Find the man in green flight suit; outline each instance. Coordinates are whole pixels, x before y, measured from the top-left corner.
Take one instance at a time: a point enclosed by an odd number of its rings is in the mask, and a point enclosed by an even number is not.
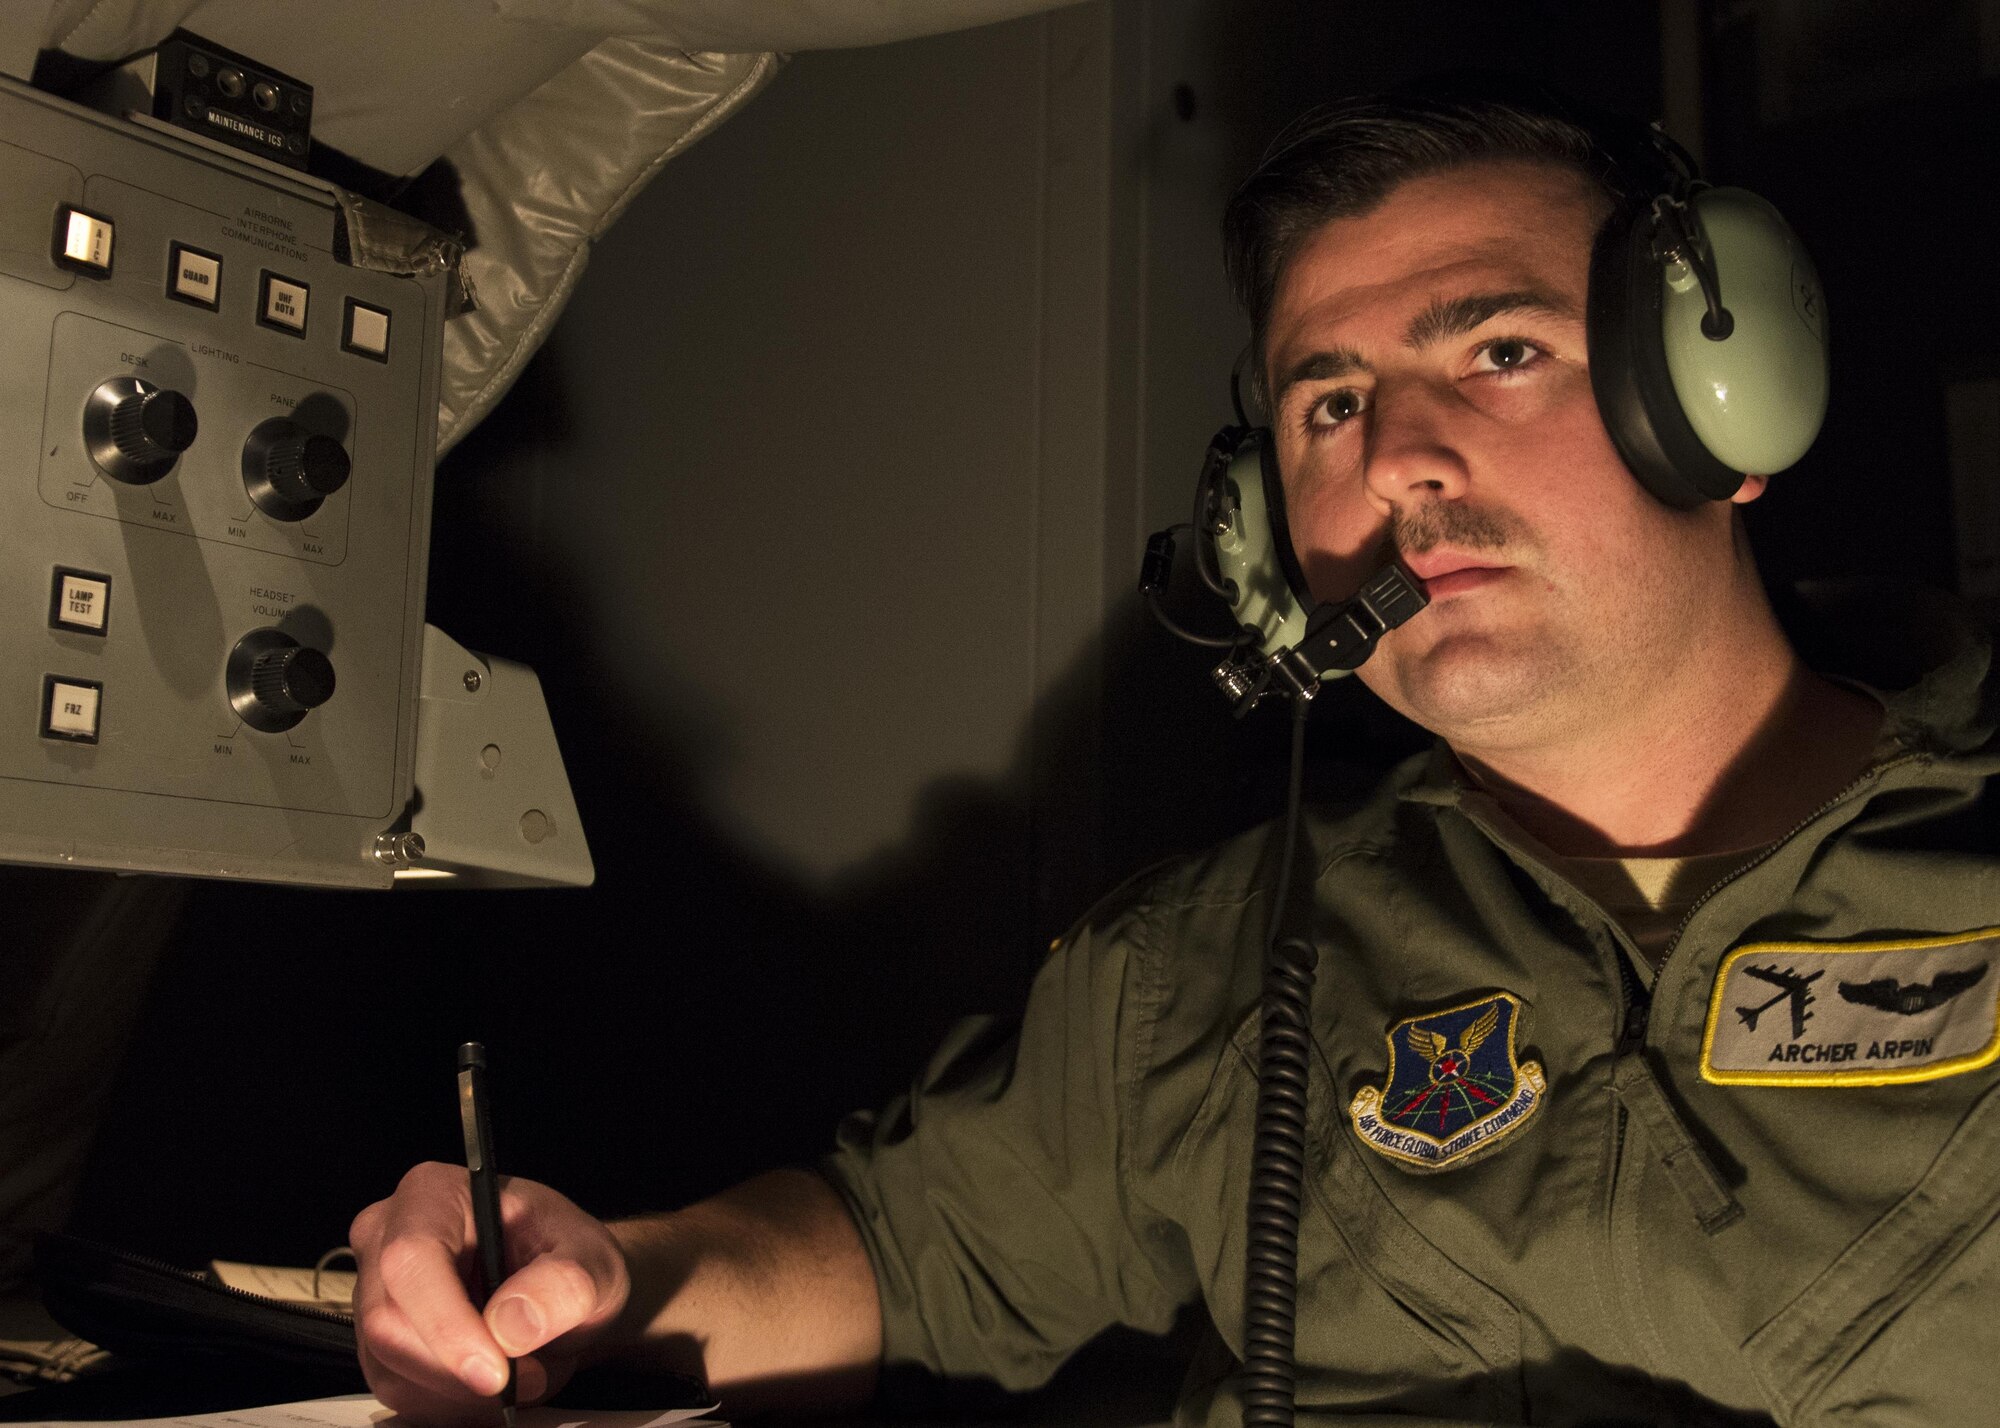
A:
[[[1991,1095],[2000,1029],[2000,878],[1982,805],[1995,717],[1983,636],[1940,604],[1882,639],[1841,614],[1839,649],[1885,651],[1901,669],[1806,666],[1771,611],[1734,510],[1766,486],[1752,473],[1723,498],[1671,506],[1633,477],[1594,395],[1586,318],[1594,241],[1633,186],[1590,132],[1557,115],[1480,96],[1350,102],[1297,127],[1238,194],[1227,221],[1232,274],[1249,310],[1292,540],[1315,595],[1341,599],[1393,554],[1426,585],[1429,607],[1382,638],[1360,679],[1440,740],[1360,808],[1306,818],[1310,937],[1319,950],[1298,1266],[1297,1397],[1302,1422],[1989,1423],[2000,1389],[2000,1102]],[[859,1402],[886,1368],[1031,1386],[1109,1324],[1158,1330],[1198,1300],[1213,1326],[1186,1379],[1178,1416],[1191,1425],[1240,1421],[1247,1179],[1256,1093],[1259,984],[1282,841],[1266,829],[1134,880],[1062,940],[1037,979],[1017,1037],[956,1037],[905,1099],[847,1123],[822,1167],[768,1174],[691,1209],[605,1226],[544,1185],[507,1186],[509,1278],[480,1314],[458,1275],[472,1225],[463,1170],[423,1165],[355,1221],[362,1361],[380,1398],[420,1422],[487,1422],[510,1354],[525,1402],[548,1394],[580,1363],[607,1360],[703,1372],[731,1410]]]

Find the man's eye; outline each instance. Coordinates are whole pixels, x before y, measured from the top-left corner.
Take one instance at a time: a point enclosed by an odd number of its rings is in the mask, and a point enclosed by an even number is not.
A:
[[[1326,428],[1339,425],[1366,409],[1367,403],[1365,395],[1356,389],[1344,388],[1332,392],[1323,397],[1308,410],[1307,423],[1309,427]]]
[[[1537,363],[1547,354],[1536,344],[1520,338],[1499,338],[1484,344],[1478,349],[1474,371],[1487,374],[1516,372]]]

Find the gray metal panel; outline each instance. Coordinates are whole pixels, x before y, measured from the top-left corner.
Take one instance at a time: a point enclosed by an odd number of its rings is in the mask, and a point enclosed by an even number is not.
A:
[[[0,83],[0,168],[35,181],[1,185],[0,321],[11,336],[0,365],[0,859],[346,885],[387,886],[388,873],[369,856],[375,834],[401,816],[410,794],[442,316],[437,283],[355,269],[333,258],[334,204],[324,188],[92,113],[9,82]],[[133,374],[187,395],[199,412],[200,436],[166,478],[143,487],[109,481],[82,450],[82,404],[97,382]],[[329,655],[338,673],[334,697],[286,734],[246,729],[226,699],[223,664],[237,638],[272,626]],[[354,461],[351,481],[303,523],[277,522],[254,508],[243,483],[241,449],[251,427],[276,414],[341,440]],[[83,175],[81,205],[117,223],[110,277],[71,276],[50,257],[57,201],[74,201],[66,174]],[[45,738],[40,727],[45,675],[102,683],[100,740],[92,746]],[[51,591],[57,566],[110,578],[109,624],[101,637],[51,627]],[[168,296],[169,244],[176,241],[223,259],[218,311]],[[254,321],[266,270],[309,286],[303,337]],[[349,298],[391,313],[388,361],[342,349]],[[40,254],[20,253],[14,239],[41,227]]]

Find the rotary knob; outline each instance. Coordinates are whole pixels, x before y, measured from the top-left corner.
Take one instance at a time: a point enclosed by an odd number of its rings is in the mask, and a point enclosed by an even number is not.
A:
[[[254,503],[269,516],[280,521],[302,521],[317,511],[323,501],[346,485],[352,466],[346,449],[335,438],[309,432],[288,418],[271,418],[255,427],[245,443],[242,460],[244,484]]]
[[[83,418],[86,449],[97,468],[116,481],[138,485],[149,484],[165,477],[198,436],[198,419],[192,402],[183,394],[137,378],[123,377],[102,382],[88,397]]]
[[[247,725],[264,732],[282,732],[297,725],[314,709],[328,702],[335,690],[335,673],[331,662],[323,652],[303,645],[277,629],[262,629],[242,637],[230,654],[226,671],[226,682],[231,706]]]

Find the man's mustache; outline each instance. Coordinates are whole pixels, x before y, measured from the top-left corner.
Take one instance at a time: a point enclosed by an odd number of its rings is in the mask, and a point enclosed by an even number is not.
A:
[[[1399,556],[1424,553],[1440,544],[1470,550],[1502,549],[1516,536],[1507,523],[1491,512],[1452,501],[1433,501],[1409,511],[1399,509],[1392,515],[1387,535],[1391,547]]]

